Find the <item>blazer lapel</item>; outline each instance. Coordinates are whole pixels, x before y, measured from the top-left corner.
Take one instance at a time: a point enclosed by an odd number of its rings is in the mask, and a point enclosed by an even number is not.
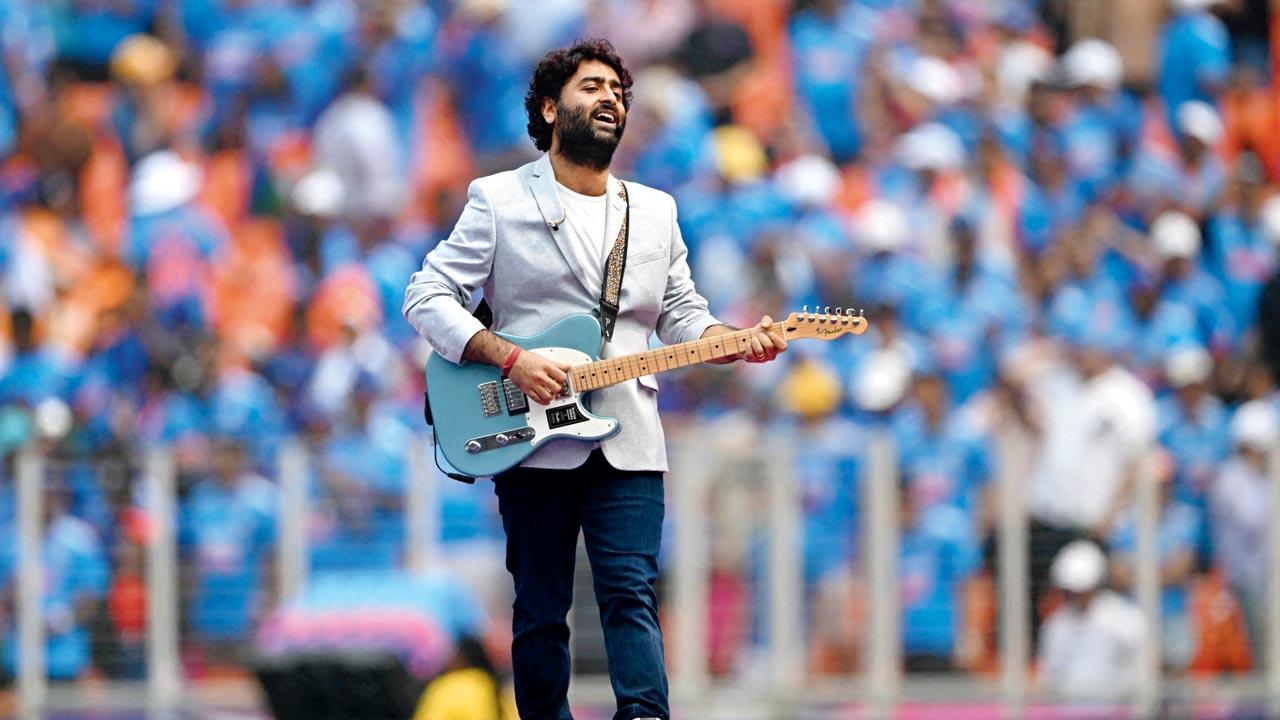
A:
[[[562,256],[569,265],[582,287],[597,294],[600,288],[593,289],[586,286],[584,271],[573,255],[565,246],[568,241],[564,226],[565,212],[559,200],[553,169],[550,164],[549,155],[545,154],[533,163],[533,169],[530,179],[530,188],[545,223],[547,230],[554,240]]]

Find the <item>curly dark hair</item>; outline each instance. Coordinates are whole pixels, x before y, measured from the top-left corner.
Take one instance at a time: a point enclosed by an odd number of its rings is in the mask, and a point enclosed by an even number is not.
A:
[[[599,61],[609,66],[617,73],[623,89],[623,108],[629,110],[632,100],[633,78],[609,41],[602,39],[580,39],[568,48],[554,50],[544,55],[535,68],[524,103],[528,118],[527,131],[539,151],[546,151],[551,147],[552,125],[545,121],[541,114],[544,97],[558,101],[563,88],[584,61]]]

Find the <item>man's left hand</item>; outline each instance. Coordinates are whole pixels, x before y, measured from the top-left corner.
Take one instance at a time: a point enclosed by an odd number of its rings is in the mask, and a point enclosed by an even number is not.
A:
[[[772,361],[782,352],[786,350],[787,344],[780,327],[776,325],[769,316],[765,315],[757,325],[751,328],[752,332],[749,348],[737,357],[750,363],[760,363]]]

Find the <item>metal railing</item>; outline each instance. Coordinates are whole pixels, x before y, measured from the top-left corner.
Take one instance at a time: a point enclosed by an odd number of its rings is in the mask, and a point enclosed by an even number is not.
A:
[[[864,637],[856,672],[821,678],[810,671],[810,614],[801,560],[804,513],[792,445],[770,437],[725,454],[696,429],[673,433],[668,495],[673,532],[663,609],[668,631],[674,707],[685,717],[714,717],[720,705],[753,708],[750,717],[790,717],[813,703],[854,703],[882,718],[903,702],[949,699],[996,704],[1011,718],[1045,698],[1033,682],[1028,576],[1029,569],[1026,479],[1034,451],[1030,439],[1009,431],[998,437],[994,483],[997,500],[994,552],[998,669],[994,674],[967,672],[936,676],[904,676],[901,637],[899,492],[895,450],[886,435],[876,435],[868,445],[860,489],[858,586],[865,588]],[[1252,675],[1193,682],[1161,671],[1160,578],[1156,537],[1160,510],[1153,481],[1139,480],[1134,500],[1137,532],[1134,593],[1148,626],[1132,707],[1134,716],[1150,716],[1182,697],[1252,698],[1266,702],[1272,714],[1280,714],[1280,522],[1270,525],[1266,650]],[[146,454],[139,476],[149,531],[146,547],[146,702],[156,709],[189,704],[195,690],[184,674],[184,630],[180,586],[184,561],[178,539],[178,472],[171,452],[157,448]],[[33,717],[51,704],[46,668],[41,545],[48,460],[28,450],[15,463],[17,694],[22,711]],[[295,597],[310,579],[313,456],[305,444],[285,443],[269,476],[280,491],[272,582],[277,602]],[[448,558],[441,508],[445,479],[435,470],[425,438],[406,447],[403,566],[412,570],[435,567]],[[746,621],[754,654],[730,674],[712,667],[709,626],[717,552],[724,551],[758,570],[744,573],[755,614]],[[607,699],[607,682],[598,676],[577,678],[573,697]],[[1280,453],[1273,453],[1269,503],[1271,517],[1280,517]],[[599,620],[594,612],[574,612],[575,634]],[[714,502],[729,503],[719,525],[707,506]],[[725,534],[739,538],[724,550]],[[258,705],[256,697],[240,698],[246,705]],[[490,493],[483,483],[469,492]]]

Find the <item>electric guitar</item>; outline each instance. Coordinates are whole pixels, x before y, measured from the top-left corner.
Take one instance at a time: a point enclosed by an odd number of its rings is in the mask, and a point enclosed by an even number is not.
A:
[[[597,358],[602,336],[598,320],[590,314],[568,316],[537,336],[525,337],[498,334],[521,348],[571,366],[564,389],[552,402],[544,406],[528,397],[497,368],[484,363],[466,362],[456,365],[432,353],[426,368],[429,407],[436,432],[438,449],[456,470],[474,477],[494,475],[517,464],[547,442],[561,437],[594,442],[618,432],[619,420],[590,414],[585,399],[590,392],[642,376],[748,352],[752,328],[604,360]],[[803,338],[830,340],[847,334],[862,335],[869,325],[860,312],[826,309],[822,312],[810,312],[791,313],[785,320],[774,323],[788,342]]]

